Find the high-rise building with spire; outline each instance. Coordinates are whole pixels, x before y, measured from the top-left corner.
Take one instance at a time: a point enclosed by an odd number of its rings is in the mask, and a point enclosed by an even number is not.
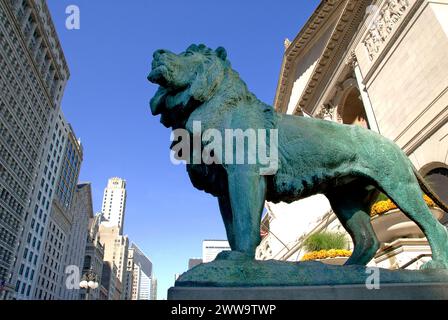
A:
[[[128,237],[123,234],[126,200],[126,180],[116,177],[109,179],[109,180],[104,192],[102,207],[103,220],[100,226],[100,241],[104,248],[104,261],[110,262],[114,270],[116,270],[115,275],[118,280],[117,290],[120,291],[120,299],[126,300],[130,299],[129,292],[125,287],[128,282],[128,273],[127,268],[129,241]]]
[[[107,186],[104,191],[103,201],[102,206],[102,210],[103,216],[107,221],[110,227],[114,226],[118,226],[119,234],[122,235],[123,233],[123,229],[125,213],[126,201],[126,180],[116,177],[113,178],[109,179]]]

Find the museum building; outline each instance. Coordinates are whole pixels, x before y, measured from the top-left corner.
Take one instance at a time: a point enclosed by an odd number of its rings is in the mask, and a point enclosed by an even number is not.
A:
[[[293,41],[285,40],[285,50],[274,105],[278,112],[333,121],[348,125],[358,125],[374,131],[397,143],[409,157],[415,167],[444,202],[448,203],[448,71],[448,0],[429,1],[425,0],[322,0]],[[313,234],[324,231],[346,232],[332,211],[327,199],[322,194],[289,204],[283,203],[266,203],[267,213],[262,220],[262,231],[263,239],[257,251],[257,259],[270,259],[300,261],[306,252],[304,242]],[[370,265],[394,269],[402,268],[417,269],[430,258],[431,250],[420,229],[398,209],[392,206],[380,214],[372,212],[371,222],[382,245]],[[428,203],[433,215],[446,225],[448,220],[446,214],[432,203]],[[343,259],[328,263],[344,263]]]

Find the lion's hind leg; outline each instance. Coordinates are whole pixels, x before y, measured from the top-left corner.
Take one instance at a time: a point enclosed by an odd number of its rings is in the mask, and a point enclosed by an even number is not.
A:
[[[367,183],[359,181],[338,188],[327,195],[333,210],[343,226],[351,236],[354,244],[354,248],[353,253],[346,263],[346,265],[365,265],[373,259],[379,247],[379,242],[373,229],[371,224],[369,211],[372,200],[377,193],[375,189]]]
[[[408,180],[401,183],[391,183],[388,185],[382,185],[381,187],[384,191],[401,210],[406,216],[417,224],[426,236],[432,250],[432,259],[422,266],[422,269],[429,268],[448,268],[448,230],[441,224],[434,217],[423,199],[423,194],[415,178],[410,176]]]

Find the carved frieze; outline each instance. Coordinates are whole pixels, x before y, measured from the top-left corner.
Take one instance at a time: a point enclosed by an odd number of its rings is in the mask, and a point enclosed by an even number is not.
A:
[[[370,60],[372,61],[382,48],[383,45],[390,35],[394,27],[402,18],[409,7],[409,0],[388,0],[383,6],[378,13],[373,19],[370,27],[363,41],[363,43],[367,51]]]

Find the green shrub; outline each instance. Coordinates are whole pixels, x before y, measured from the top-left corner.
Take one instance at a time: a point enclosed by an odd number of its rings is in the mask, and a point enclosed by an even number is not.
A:
[[[312,235],[305,240],[304,245],[305,249],[309,252],[324,250],[337,249],[347,249],[347,241],[345,235],[341,233],[327,232],[321,232]]]
[[[383,193],[379,193],[378,197],[375,202],[384,201],[385,201],[389,200],[388,196]]]

